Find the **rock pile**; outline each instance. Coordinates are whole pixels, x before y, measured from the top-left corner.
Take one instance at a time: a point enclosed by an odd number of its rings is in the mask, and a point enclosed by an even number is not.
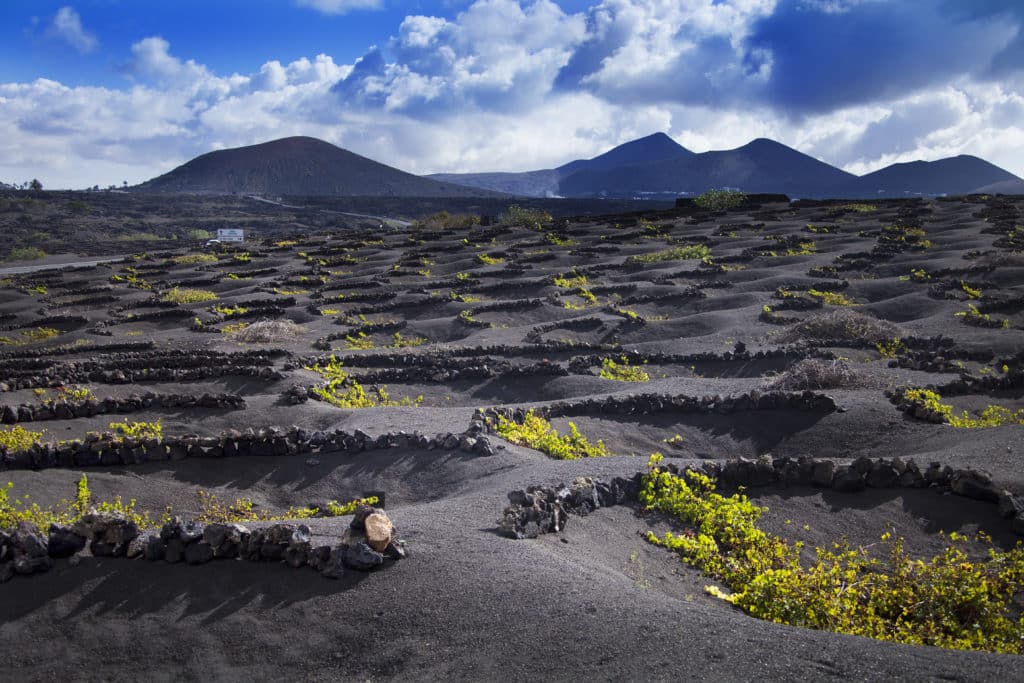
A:
[[[31,523],[23,522],[10,533],[0,532],[0,583],[15,576],[44,572],[52,567],[53,559],[75,557],[88,546],[90,554],[97,557],[119,557],[195,565],[226,559],[276,562],[296,569],[309,567],[332,579],[340,578],[346,570],[370,571],[407,556],[406,544],[398,538],[395,527],[383,509],[365,505],[358,507],[339,544],[314,545],[309,527],[304,524],[281,522],[252,530],[236,522],[204,524],[175,517],[158,530],[141,531],[133,521],[116,514],[89,512],[71,526],[52,525],[46,535]]]
[[[792,458],[788,457],[776,458],[763,456],[757,459],[739,459],[722,462],[705,462],[702,466],[703,471],[721,482],[736,486],[758,487],[774,485],[779,486],[811,486],[827,488],[842,492],[858,492],[870,488],[929,488],[980,501],[999,505],[1000,514],[1011,522],[1015,533],[1024,536],[1024,499],[996,486],[987,473],[974,469],[957,469],[931,461],[927,467],[921,467],[912,459],[904,460],[898,457],[889,459],[861,457],[847,464],[837,463],[831,460],[808,457]],[[667,469],[679,475],[679,467],[668,463]]]
[[[933,462],[923,470],[911,458],[905,461],[899,458],[873,460],[863,457],[846,464],[823,459],[764,456],[755,460],[741,458],[722,462],[707,461],[701,464],[701,471],[723,484],[737,487],[806,486],[829,488],[842,492],[858,492],[870,488],[928,488],[998,505],[999,516],[1009,521],[1016,535],[1024,536],[1024,498],[994,485],[988,474],[972,469],[956,469]],[[501,532],[513,538],[535,538],[540,534],[560,532],[565,528],[568,513],[585,515],[598,508],[636,502],[641,483],[642,472],[629,479],[617,478],[607,482],[586,477],[577,478],[571,486],[534,486],[508,493],[509,502],[498,525]],[[678,476],[693,468],[665,462],[660,466]]]
[[[285,350],[267,350],[224,353],[202,350],[163,351],[146,353],[118,353],[91,359],[62,362],[43,360],[17,364],[0,364],[0,392],[90,382],[114,384],[186,381],[225,376],[252,376],[270,380],[282,379],[283,375],[273,368],[275,358],[289,354]]]
[[[13,453],[6,452],[0,446],[0,469],[41,469],[58,467],[123,466],[152,461],[255,456],[291,456],[323,452],[357,453],[377,449],[406,448],[458,450],[481,456],[495,455],[497,448],[483,432],[483,423],[479,423],[460,435],[444,431],[432,437],[416,432],[395,431],[374,437],[358,429],[351,434],[342,430],[326,431],[310,431],[294,427],[286,431],[274,427],[226,432],[214,437],[191,436],[137,439],[122,437],[109,432],[89,434],[84,440],[49,444],[37,443],[27,450]]]
[[[531,486],[523,490],[512,491],[507,495],[510,503],[505,509],[498,526],[502,533],[516,539],[535,538],[542,534],[560,532],[565,528],[568,513],[584,516],[599,508],[622,504],[637,500],[641,477],[639,473],[630,479],[615,478],[608,482],[586,477],[577,478],[569,487],[563,484],[554,487]]]
[[[557,402],[534,408],[535,415],[546,418],[609,414],[622,415],[669,413],[731,414],[750,411],[789,410],[827,414],[839,409],[832,397],[811,391],[797,392],[769,391],[761,392],[753,390],[746,393],[724,397],[720,395],[699,397],[695,396],[645,393],[625,396],[613,396],[568,402]],[[494,425],[499,414],[518,423],[522,423],[529,409],[490,408],[477,413],[490,425]]]
[[[135,394],[124,398],[89,399],[78,401],[53,400],[38,404],[0,405],[0,422],[7,424],[79,418],[108,414],[128,413],[157,408],[205,408],[225,410],[239,410],[245,408],[245,401],[240,395],[227,393],[194,395],[190,394],[159,394],[149,392],[139,395]]]

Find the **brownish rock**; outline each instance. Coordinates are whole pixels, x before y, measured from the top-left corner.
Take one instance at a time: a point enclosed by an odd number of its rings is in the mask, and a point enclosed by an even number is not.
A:
[[[366,517],[364,522],[368,544],[375,550],[379,552],[383,552],[391,542],[395,528],[384,511],[378,511]]]

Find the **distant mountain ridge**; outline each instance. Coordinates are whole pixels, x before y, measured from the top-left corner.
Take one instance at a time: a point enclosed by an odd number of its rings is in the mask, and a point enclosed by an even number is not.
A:
[[[201,155],[165,174],[132,188],[137,191],[154,192],[211,194],[250,194],[328,196],[478,197],[496,197],[496,193],[483,189],[440,182],[401,171],[312,137],[291,137],[255,145],[216,151]]]
[[[491,198],[511,195],[527,197],[561,196],[575,198],[666,198],[699,194],[705,190],[729,187],[752,193],[783,193],[795,198],[875,198],[999,192],[1024,194],[1022,179],[982,159],[967,154],[931,162],[898,163],[859,177],[770,139],[759,138],[733,150],[693,153],[662,132],[625,143],[591,159],[571,161],[556,168],[518,173],[437,174],[425,177],[409,174],[311,137],[291,137],[251,146],[216,151],[201,155],[161,176],[130,189],[138,191],[178,193],[330,196]]]
[[[696,194],[711,189],[730,187],[753,193],[784,193],[793,197],[822,198],[832,197],[861,198],[980,193],[1024,193],[1024,180],[980,158],[965,155],[929,162],[918,161],[893,165],[859,177],[772,140],[760,138],[736,149],[695,153],[679,145],[664,133],[657,133],[619,146],[593,159],[573,161],[553,169],[516,173],[440,174],[428,176],[433,179],[528,196],[611,197],[615,198]]]

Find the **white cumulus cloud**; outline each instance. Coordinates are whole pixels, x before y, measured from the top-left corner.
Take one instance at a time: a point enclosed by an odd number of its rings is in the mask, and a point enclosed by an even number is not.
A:
[[[854,26],[875,26],[857,13],[878,11],[878,1],[716,0],[598,0],[586,11],[571,14],[550,0],[476,0],[448,17],[409,15],[394,29],[393,36],[349,65],[322,54],[286,62],[271,58],[246,73],[223,74],[176,52],[163,36],[143,37],[129,49],[124,87],[69,86],[52,80],[0,84],[0,180],[19,181],[38,176],[48,188],[144,181],[211,149],[252,144],[291,135],[314,136],[410,172],[520,171],[552,167],[661,130],[694,151],[735,148],[757,137],[769,137],[858,174],[895,162],[967,153],[981,156],[1019,175],[1024,174],[1024,71],[1002,70],[999,78],[985,78],[985,61],[1015,25],[1010,18],[993,34],[994,48],[973,54],[965,66],[936,83],[932,72],[911,87],[859,97],[848,91],[831,107],[805,107],[764,95],[796,55],[775,49],[780,11],[796,17],[802,30],[818,13],[828,21],[847,20]],[[340,11],[358,4],[321,0],[319,9]],[[982,20],[973,24],[974,35],[989,26]],[[934,26],[946,20],[932,16],[925,21]]]
[[[353,10],[364,9],[377,9],[381,8],[383,4],[383,0],[296,0],[297,5],[311,8],[326,14],[343,14]]]
[[[62,6],[55,15],[49,27],[49,33],[62,40],[82,53],[89,53],[96,49],[99,43],[95,35],[84,28],[79,14],[72,6]]]

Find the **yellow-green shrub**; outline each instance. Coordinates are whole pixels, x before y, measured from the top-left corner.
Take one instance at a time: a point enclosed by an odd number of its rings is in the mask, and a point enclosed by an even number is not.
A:
[[[17,425],[12,427],[4,429],[0,429],[0,444],[8,453],[16,453],[25,451],[29,449],[42,438],[43,432],[37,432],[28,430]]]
[[[591,443],[579,433],[574,423],[569,423],[570,434],[561,437],[558,432],[549,422],[538,416],[531,410],[526,415],[522,425],[499,415],[495,428],[498,434],[512,443],[541,451],[552,458],[570,460],[591,457],[603,457],[611,455],[601,440]]]
[[[613,358],[603,358],[602,365],[599,376],[605,379],[628,382],[646,382],[650,380],[650,375],[640,368],[630,365],[627,357],[622,356],[618,364]]]
[[[912,644],[1024,654],[1024,618],[1014,600],[1024,580],[1024,544],[1004,553],[990,548],[988,561],[971,561],[965,552],[951,544],[964,540],[954,533],[945,552],[928,560],[912,559],[904,550],[902,541],[887,533],[881,537],[882,558],[844,542],[816,550],[816,559],[805,567],[800,563],[801,542],[791,544],[756,527],[763,510],[741,494],[726,497],[714,492],[715,481],[702,474],[689,471],[681,477],[660,469],[661,454],[654,454],[641,484],[640,499],[645,508],[668,514],[693,529],[683,534],[647,535],[649,541],[678,552],[684,562],[725,583],[729,592],[709,585],[708,592],[730,602],[752,616],[786,624]]]
[[[703,209],[713,211],[726,211],[737,207],[743,204],[746,199],[746,195],[741,192],[733,190],[709,190],[694,198],[694,204]]]
[[[703,259],[710,256],[711,249],[706,245],[700,244],[692,245],[678,246],[663,250],[644,254],[634,255],[628,258],[626,262],[635,264],[661,262],[675,260],[686,260]]]
[[[326,380],[326,384],[312,389],[313,394],[322,400],[337,407],[354,409],[379,407],[418,406],[424,401],[422,395],[415,398],[405,397],[398,401],[392,400],[384,387],[376,387],[372,394],[368,394],[363,386],[357,381],[351,378],[343,368],[342,363],[332,355],[326,365],[307,366],[306,369],[318,373]]]
[[[163,296],[162,301],[180,304],[199,303],[218,299],[216,293],[206,290],[174,287]]]
[[[1024,424],[1024,409],[1012,411],[1002,406],[990,405],[983,409],[979,417],[972,417],[964,410],[960,416],[953,414],[953,406],[942,403],[939,394],[933,391],[924,389],[910,389],[903,392],[903,397],[910,402],[921,406],[929,411],[943,416],[944,420],[954,427],[963,428],[985,428],[996,427],[1011,424]]]
[[[125,438],[137,439],[158,438],[162,438],[162,423],[160,419],[154,422],[110,422],[108,428],[121,436]]]
[[[217,262],[218,258],[215,254],[199,253],[197,254],[188,254],[172,257],[170,261],[178,265],[193,265],[213,263]]]
[[[135,498],[125,503],[119,495],[111,501],[93,502],[86,475],[82,474],[76,488],[76,497],[72,500],[63,499],[54,505],[44,507],[31,501],[28,495],[18,498],[13,498],[9,495],[14,485],[9,481],[5,487],[0,487],[0,530],[15,527],[20,522],[29,522],[44,531],[52,524],[67,525],[72,524],[92,510],[102,513],[115,514],[134,522],[139,528],[150,528],[158,526],[169,518],[169,508],[162,516],[156,517],[149,512],[137,510]]]

